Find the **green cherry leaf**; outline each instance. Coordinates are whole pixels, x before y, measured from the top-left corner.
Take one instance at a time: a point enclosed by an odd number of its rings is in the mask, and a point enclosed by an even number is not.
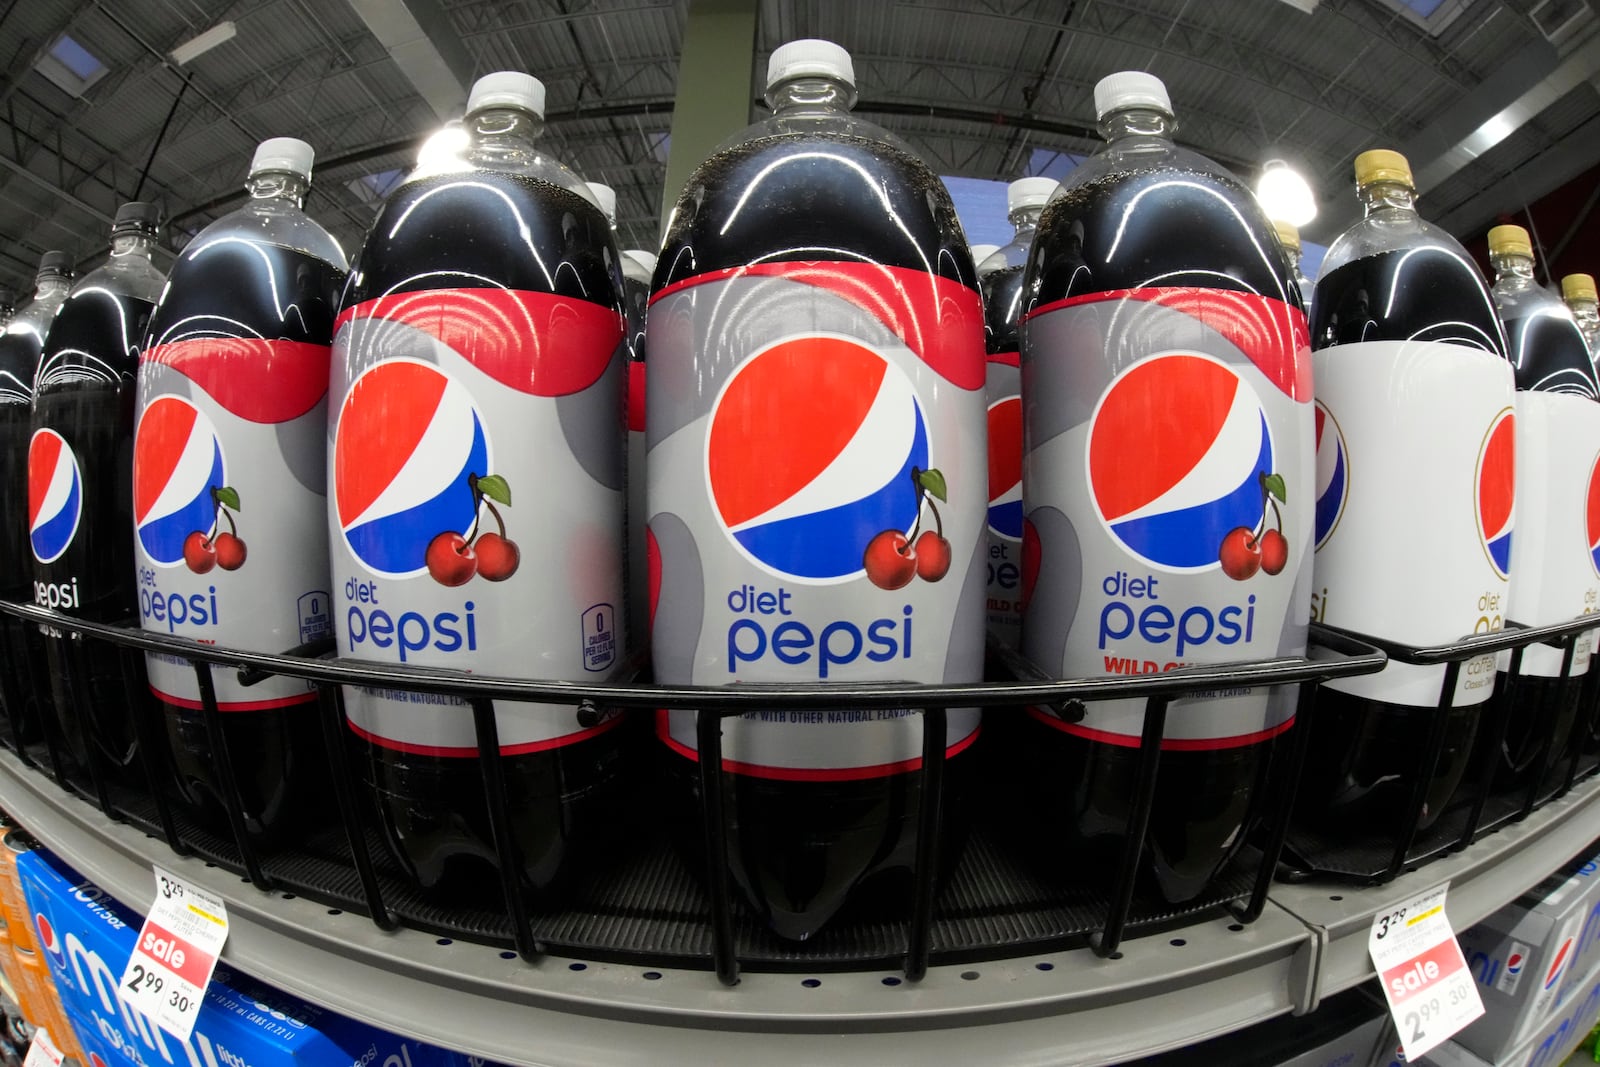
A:
[[[1283,477],[1275,472],[1266,476],[1263,481],[1264,486],[1268,493],[1277,499],[1280,503],[1287,504],[1286,493],[1286,485]]]
[[[234,511],[242,511],[239,495],[233,487],[220,487],[214,491],[217,502]]]
[[[511,506],[512,502],[509,485],[504,477],[497,475],[486,475],[478,478],[476,484],[483,496],[497,503],[507,506]]]
[[[941,502],[947,502],[947,486],[943,473],[936,469],[929,469],[918,474],[917,479],[919,485],[922,489]]]

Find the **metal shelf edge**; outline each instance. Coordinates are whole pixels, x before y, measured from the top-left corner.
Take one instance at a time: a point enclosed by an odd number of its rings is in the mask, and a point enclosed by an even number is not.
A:
[[[1271,905],[1256,923],[1235,930],[1225,917],[1125,943],[1119,960],[1101,960],[1085,949],[931,970],[924,982],[885,986],[886,972],[822,972],[818,988],[802,987],[803,974],[752,973],[735,989],[722,988],[710,972],[657,968],[652,981],[639,966],[587,962],[582,971],[568,970],[572,960],[550,957],[535,965],[501,958],[500,949],[461,942],[440,946],[434,937],[414,931],[382,932],[359,914],[330,915],[322,904],[262,891],[200,860],[175,856],[158,840],[109,818],[0,751],[0,805],[79,872],[137,911],[147,909],[154,896],[153,861],[222,895],[230,909],[231,931],[223,959],[239,970],[308,1000],[415,1039],[523,1067],[552,1067],[713,1062],[745,1055],[782,1063],[814,1062],[829,1053],[883,1063],[976,1062],[992,1059],[1000,1048],[1018,1063],[1107,1063],[1181,1046],[1292,1010],[1291,987],[1303,982],[1312,941],[1302,922]]]

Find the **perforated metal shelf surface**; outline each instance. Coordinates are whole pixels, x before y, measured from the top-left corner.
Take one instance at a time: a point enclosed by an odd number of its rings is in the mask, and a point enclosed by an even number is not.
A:
[[[225,957],[232,965],[300,996],[409,1036],[510,1063],[544,1067],[725,1062],[745,1057],[769,1065],[812,1062],[1101,1064],[1177,1047],[1314,1004],[1372,974],[1365,958],[1365,931],[1375,910],[1447,878],[1452,882],[1450,913],[1458,928],[1481,918],[1581,850],[1594,836],[1600,808],[1600,781],[1584,781],[1570,795],[1469,848],[1377,889],[1279,885],[1261,920],[1247,927],[1216,918],[1128,941],[1114,960],[1075,950],[932,968],[924,982],[907,983],[891,968],[827,974],[747,973],[737,988],[723,988],[709,972],[549,956],[531,966],[506,950],[439,939],[416,930],[385,933],[360,916],[338,913],[305,898],[266,893],[196,858],[174,858],[162,843],[137,829],[113,822],[7,753],[0,753],[0,804],[76,868],[137,909],[148,907],[154,890],[149,865],[155,859],[225,896],[234,922]]]

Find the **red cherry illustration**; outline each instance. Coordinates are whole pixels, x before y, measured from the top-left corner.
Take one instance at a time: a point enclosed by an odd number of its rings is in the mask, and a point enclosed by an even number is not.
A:
[[[183,557],[186,565],[193,573],[204,574],[212,570],[218,561],[217,551],[210,538],[202,531],[196,530],[186,536],[183,547]]]
[[[937,582],[948,573],[952,558],[952,550],[950,542],[940,534],[934,531],[925,531],[918,538],[915,546],[916,574],[926,581]]]
[[[1224,536],[1219,549],[1219,559],[1223,572],[1235,580],[1243,581],[1253,576],[1262,564],[1261,546],[1249,528],[1241,526],[1231,530]]]
[[[244,563],[247,555],[247,547],[244,541],[234,533],[224,532],[217,536],[214,542],[216,564],[226,571],[238,570]]]
[[[904,533],[896,530],[884,530],[870,540],[863,554],[863,566],[870,581],[881,588],[891,590],[902,588],[910,582],[917,572],[916,554]]]
[[[445,586],[460,586],[470,580],[477,569],[477,558],[473,547],[458,533],[447,531],[439,534],[430,542],[425,555],[426,566],[434,580]]]
[[[488,532],[480,535],[473,546],[478,558],[477,572],[488,581],[503,581],[516,572],[520,561],[520,551],[516,543],[499,534]]]
[[[1280,530],[1270,528],[1261,537],[1260,546],[1261,570],[1270,575],[1275,575],[1281,572],[1286,565],[1288,557],[1288,542]]]

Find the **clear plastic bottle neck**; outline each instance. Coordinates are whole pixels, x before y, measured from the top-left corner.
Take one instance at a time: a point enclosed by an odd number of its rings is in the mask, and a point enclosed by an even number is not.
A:
[[[134,232],[113,235],[112,241],[111,256],[114,260],[130,257],[149,260],[152,254],[153,239],[150,235]]]
[[[1368,217],[1377,212],[1393,210],[1415,214],[1416,193],[1414,187],[1406,183],[1397,181],[1377,181],[1359,188],[1358,195]]]
[[[1010,214],[1009,219],[1015,230],[1015,240],[1032,240],[1037,230],[1043,209],[1043,205],[1021,207]]]
[[[36,279],[36,287],[35,300],[43,301],[58,297],[64,298],[71,290],[71,280],[53,272],[49,274],[41,274]]]
[[[847,113],[857,102],[857,93],[850,84],[840,79],[817,75],[792,78],[768,89],[765,100],[776,116],[789,117],[810,113],[833,114]]]
[[[251,174],[247,180],[246,189],[252,201],[283,200],[297,207],[302,207],[304,199],[309,190],[309,179],[303,175],[288,171],[262,171]]]
[[[1491,253],[1490,262],[1496,274],[1495,289],[1521,289],[1530,288],[1535,285],[1534,274],[1534,264],[1531,257],[1513,253]]]
[[[1154,107],[1132,107],[1113,112],[1100,120],[1098,128],[1101,135],[1110,145],[1129,138],[1158,138],[1170,140],[1176,128],[1176,121],[1173,115]]]
[[[530,111],[508,107],[488,107],[468,115],[465,123],[474,137],[469,155],[476,162],[493,167],[516,167],[533,163],[540,156],[536,143],[545,128],[544,120]]]

